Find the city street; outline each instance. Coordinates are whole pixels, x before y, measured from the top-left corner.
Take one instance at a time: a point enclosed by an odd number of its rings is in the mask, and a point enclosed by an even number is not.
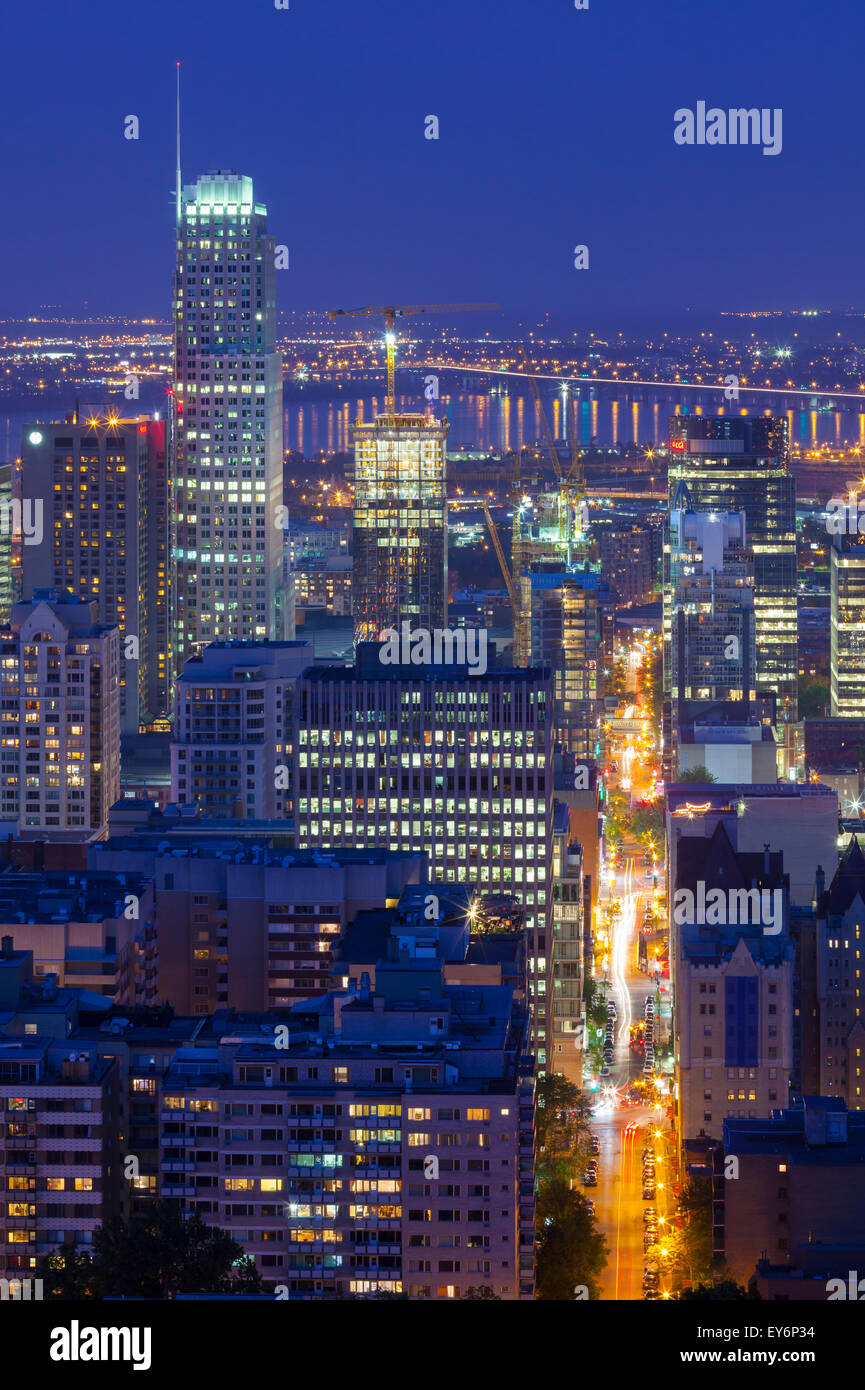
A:
[[[598,1186],[592,1191],[598,1227],[604,1235],[610,1252],[606,1268],[601,1277],[604,1299],[642,1299],[642,1279],[645,1266],[643,1211],[648,1204],[642,1200],[642,1149],[650,1144],[660,1112],[646,1105],[622,1105],[629,1083],[641,1075],[639,1057],[629,1048],[630,1023],[643,1017],[646,997],[652,991],[648,977],[636,969],[637,921],[645,899],[651,895],[640,876],[640,858],[629,855],[610,892],[622,903],[622,912],[615,922],[611,955],[610,994],[618,1010],[612,1073],[610,1077],[620,1100],[603,1107],[591,1124],[600,1141]],[[657,1162],[658,1191],[654,1205],[660,1217],[666,1217],[670,1190],[669,1175],[664,1173],[664,1162]]]

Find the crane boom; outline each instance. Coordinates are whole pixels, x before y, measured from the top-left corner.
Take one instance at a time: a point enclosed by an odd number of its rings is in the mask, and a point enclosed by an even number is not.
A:
[[[521,609],[520,598],[509,569],[497,529],[488,504],[484,498],[476,497],[465,497],[448,501],[448,507],[471,506],[480,506],[483,512],[486,523],[506,586],[515,621],[518,621]]]
[[[395,416],[395,353],[397,337],[395,323],[397,317],[454,312],[499,310],[503,306],[493,303],[455,303],[448,304],[364,306],[352,309],[337,309],[329,311],[329,317],[334,321],[339,317],[364,317],[377,316],[385,318],[386,327],[385,338],[387,357],[387,389],[385,414],[390,417]]]

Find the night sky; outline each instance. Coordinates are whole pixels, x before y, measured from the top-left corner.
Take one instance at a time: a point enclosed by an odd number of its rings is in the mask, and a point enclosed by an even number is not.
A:
[[[676,313],[684,308],[865,308],[862,62],[865,16],[864,0],[653,0],[592,0],[584,13],[569,0],[294,0],[281,12],[269,0],[167,0],[24,3],[5,7],[0,95],[5,152],[1,314],[8,317],[57,303],[69,312],[169,316],[173,228],[175,59],[183,63],[183,179],[220,165],[248,173],[269,210],[269,227],[290,250],[291,269],[279,275],[280,309],[398,302],[496,300],[517,313],[550,311],[579,319],[588,311]],[[702,100],[710,106],[783,108],[783,151],[766,157],[759,147],[677,147],[672,113]],[[588,244],[590,270],[573,270],[573,247]],[[123,139],[123,117],[140,117],[140,140]],[[440,119],[440,140],[424,139],[424,117]]]

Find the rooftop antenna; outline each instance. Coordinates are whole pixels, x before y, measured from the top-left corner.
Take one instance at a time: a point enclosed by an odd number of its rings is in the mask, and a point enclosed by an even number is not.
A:
[[[178,228],[181,224],[181,176],[180,151],[180,62],[176,61],[176,217]]]

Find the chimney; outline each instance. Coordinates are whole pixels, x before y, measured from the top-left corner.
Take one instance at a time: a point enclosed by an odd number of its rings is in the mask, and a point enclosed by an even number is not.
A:
[[[4,935],[0,944],[2,947],[2,955],[8,957],[13,954],[13,937],[8,935]]]
[[[769,876],[770,870],[770,847],[769,843],[764,843],[764,873]]]
[[[370,1001],[370,975],[368,971],[363,971],[361,975],[359,999],[365,1003]]]
[[[818,864],[815,876],[815,906],[819,907],[825,888],[825,872],[820,864]]]

